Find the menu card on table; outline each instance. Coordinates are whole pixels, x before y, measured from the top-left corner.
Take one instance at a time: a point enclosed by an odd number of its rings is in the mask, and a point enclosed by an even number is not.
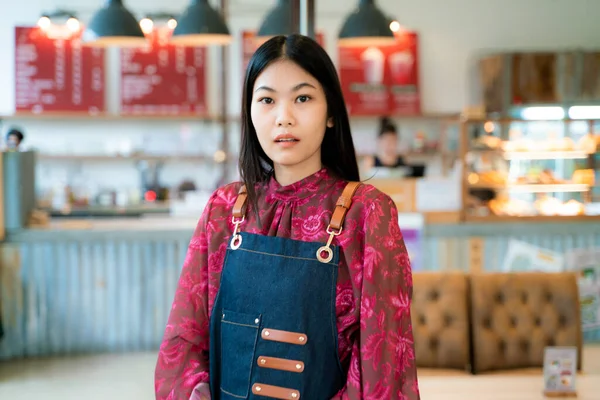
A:
[[[392,45],[379,47],[375,46],[365,47],[339,48],[339,71],[342,88],[350,115],[376,116],[387,115],[416,115],[421,114],[418,66],[418,33],[407,31],[401,31],[396,34],[397,41]]]
[[[193,114],[202,115],[207,113],[206,94],[206,47],[188,47],[172,45],[169,41],[172,31],[167,28],[160,28],[147,35],[148,45],[142,48],[129,48],[121,50],[121,113],[125,115],[178,115]]]
[[[577,348],[573,347],[546,347],[544,355],[544,394],[549,397],[561,397],[566,396],[571,397],[576,395],[577,352]]]
[[[45,31],[38,27],[15,27],[15,99],[17,112],[82,112],[95,114],[105,111],[104,50],[82,46],[80,38],[82,32],[55,31],[51,32]]]

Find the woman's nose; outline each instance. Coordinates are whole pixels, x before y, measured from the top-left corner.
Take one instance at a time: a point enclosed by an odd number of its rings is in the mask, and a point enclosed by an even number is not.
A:
[[[289,106],[282,105],[278,111],[278,115],[276,120],[277,126],[291,126],[295,124],[295,119],[291,110]]]

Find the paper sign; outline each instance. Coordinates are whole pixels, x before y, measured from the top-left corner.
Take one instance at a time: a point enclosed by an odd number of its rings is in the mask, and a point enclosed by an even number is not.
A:
[[[568,394],[576,392],[577,355],[577,348],[573,347],[546,347],[544,354],[544,392],[548,394]]]
[[[144,48],[127,48],[121,49],[121,112],[125,115],[205,115],[208,109],[206,87],[206,77],[207,51],[205,47],[178,46],[169,42],[172,33],[170,29],[165,28],[156,30],[147,35],[148,43]]]
[[[105,90],[104,73],[105,53],[103,49],[82,46],[79,32],[61,36],[51,34],[37,27],[15,27],[15,99],[17,112],[32,112],[37,114],[45,112],[75,112],[96,114],[105,111]]]
[[[510,240],[507,253],[503,265],[503,271],[508,272],[561,272],[564,267],[564,257],[562,254],[535,246],[527,243],[515,240]]]
[[[600,248],[593,248],[589,249],[579,249],[571,251],[566,254],[566,261],[567,269],[578,273],[578,279],[581,311],[582,325],[583,331],[593,331],[600,328]]]
[[[419,80],[418,37],[417,32],[405,31],[396,33],[397,41],[392,45],[384,46],[338,47],[338,60],[340,80],[345,100],[350,114],[355,115],[377,116],[384,115],[417,115],[421,113]]]

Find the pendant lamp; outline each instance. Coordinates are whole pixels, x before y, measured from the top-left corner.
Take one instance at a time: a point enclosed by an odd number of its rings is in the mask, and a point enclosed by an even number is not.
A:
[[[293,31],[292,8],[291,0],[278,0],[276,6],[269,10],[258,30],[256,38],[259,41],[264,41],[274,36],[281,35],[288,35],[294,33]]]
[[[86,28],[83,34],[82,39],[85,44],[90,46],[99,47],[119,46],[120,47],[138,47],[146,45],[146,39],[137,20],[124,6],[121,0],[107,0],[106,5],[95,13]]]
[[[207,0],[192,0],[191,3],[179,18],[177,18],[177,25],[173,32],[171,42],[182,45],[199,46],[203,46],[211,44],[223,45],[231,43],[232,37],[222,15],[211,7]]]
[[[393,44],[396,40],[394,34],[390,28],[390,18],[385,15],[375,4],[375,0],[360,0],[358,8],[349,15],[343,25],[338,36],[338,45],[342,47],[367,46],[383,46]]]

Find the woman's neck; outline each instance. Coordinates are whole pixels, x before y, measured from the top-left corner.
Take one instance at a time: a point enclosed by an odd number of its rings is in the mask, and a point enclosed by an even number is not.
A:
[[[291,166],[274,165],[274,173],[276,181],[282,186],[290,185],[316,173],[322,169],[322,165],[319,161],[319,163],[314,165],[298,166]]]

